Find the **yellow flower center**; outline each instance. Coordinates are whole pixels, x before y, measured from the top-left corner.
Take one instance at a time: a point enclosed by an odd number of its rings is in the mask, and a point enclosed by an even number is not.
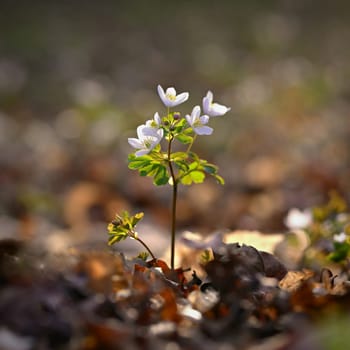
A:
[[[145,139],[144,142],[144,144],[146,148],[150,148],[152,144],[152,143],[151,139]]]
[[[167,99],[172,100],[170,101],[175,101],[176,99],[176,95],[167,93],[166,95]]]

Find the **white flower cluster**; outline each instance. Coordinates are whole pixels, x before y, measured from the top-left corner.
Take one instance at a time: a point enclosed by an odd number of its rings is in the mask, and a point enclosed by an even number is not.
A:
[[[312,222],[312,213],[310,209],[306,209],[303,211],[296,208],[291,208],[293,209],[290,209],[284,221],[285,225],[291,230],[302,230],[308,227]]]
[[[231,109],[223,105],[213,102],[213,93],[208,91],[202,102],[203,110],[203,114],[201,114],[201,109],[199,105],[194,107],[190,115],[188,113],[185,117],[188,124],[193,130],[196,135],[212,135],[213,129],[206,125],[209,121],[210,117],[214,117],[221,116],[227,113]],[[153,119],[148,121],[137,128],[137,138],[128,138],[128,141],[131,146],[136,149],[135,156],[141,156],[147,154],[153,150],[161,141],[164,135],[164,131],[162,127],[162,120],[157,111]],[[159,84],[157,88],[160,99],[166,107],[171,108],[183,103],[188,100],[189,96],[188,92],[179,93],[178,95],[174,87],[168,87],[165,91]]]

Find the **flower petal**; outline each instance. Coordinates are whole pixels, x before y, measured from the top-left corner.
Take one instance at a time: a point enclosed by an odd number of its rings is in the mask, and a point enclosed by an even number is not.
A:
[[[346,241],[347,237],[347,236],[344,232],[340,232],[342,233],[336,234],[333,235],[333,239],[335,242],[342,243]]]
[[[199,119],[201,123],[202,124],[207,124],[209,120],[209,116],[208,115],[204,115],[199,118]]]
[[[165,96],[165,94],[164,90],[161,85],[158,85],[157,88],[158,93],[161,98]]]
[[[192,116],[187,114],[185,117],[185,119],[186,119],[188,124],[189,124],[191,127],[193,123],[192,119]]]
[[[177,103],[173,105],[175,106],[178,105],[188,100],[189,96],[189,93],[185,92],[183,93],[182,93],[177,96],[176,97],[175,101],[173,102]]]
[[[134,148],[138,149],[143,148],[143,144],[142,143],[139,139],[133,138],[128,138],[128,143]]]
[[[196,134],[201,135],[211,135],[213,131],[213,128],[212,128],[208,126],[202,126],[198,127],[195,127],[194,130]]]
[[[142,156],[148,154],[150,151],[150,149],[143,149],[139,150],[135,152],[135,156]]]
[[[209,101],[211,104],[213,100],[213,94],[209,89],[206,96],[206,97]]]
[[[142,135],[142,139],[144,139],[150,137],[156,137],[157,139],[158,131],[159,129],[150,126],[144,125],[143,124],[144,128],[141,131]]]
[[[312,213],[310,209],[306,209],[303,211],[296,208],[293,208],[289,210],[289,211],[286,218],[285,217],[284,224],[291,230],[300,229],[304,229],[312,223]]]
[[[168,96],[174,96],[175,98],[176,94],[176,91],[174,87],[171,87],[167,88],[165,95],[166,94]]]
[[[161,117],[160,117],[158,112],[157,111],[154,115],[154,120],[158,126],[160,126],[162,121],[161,122]]]
[[[150,128],[145,125],[146,124],[141,124],[143,125],[139,125],[137,128],[137,133],[138,139],[142,141],[144,138],[144,129],[147,128],[145,127]]]
[[[203,99],[203,110],[205,114],[208,114],[208,112],[210,109],[210,107],[212,103],[213,99],[213,95],[211,91],[208,91],[206,96]]]
[[[208,91],[206,96],[203,99],[203,109],[204,113],[211,117],[221,116],[228,112],[231,108],[225,106],[217,103],[213,103],[213,95],[211,91]]]
[[[193,109],[191,114],[192,118],[198,119],[200,115],[201,110],[200,107],[201,106],[196,105]]]
[[[164,91],[162,87],[160,86],[162,85],[158,85],[157,88],[158,94],[160,98],[165,105],[167,105],[168,100]]]
[[[211,105],[211,108],[208,114],[212,117],[221,116],[227,113],[231,108],[229,108],[223,105],[217,104],[219,103],[215,103]]]
[[[159,140],[161,140],[163,138],[164,134],[164,130],[162,129],[158,129],[156,133],[157,133]]]
[[[162,85],[158,85],[157,88],[159,96],[165,106],[169,107],[173,107],[178,105],[184,102],[188,99],[189,95],[187,92],[179,94],[177,97],[176,93],[176,89],[173,87],[168,87],[165,92],[161,86]]]

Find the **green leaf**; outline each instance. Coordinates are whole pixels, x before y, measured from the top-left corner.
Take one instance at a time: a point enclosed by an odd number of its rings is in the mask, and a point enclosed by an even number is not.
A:
[[[180,133],[182,132],[184,127],[186,124],[186,120],[187,119],[183,118],[181,119],[176,123],[174,132],[179,134]]]
[[[108,241],[108,245],[113,245],[113,244],[121,241],[126,239],[129,236],[126,234],[122,234],[122,233],[120,234],[116,234],[110,237],[109,237]]]
[[[199,167],[199,163],[196,161],[195,161],[190,164],[189,165],[189,170],[194,170],[198,168]]]
[[[174,163],[177,167],[180,170],[184,173],[188,172],[189,168],[188,164],[184,161],[175,161]]]
[[[149,253],[147,252],[140,252],[137,256],[137,258],[139,258],[143,260],[144,261],[146,261],[149,256]]]
[[[158,168],[159,164],[151,163],[153,164],[151,164],[139,169],[139,172],[141,176],[154,176]]]
[[[211,259],[211,253],[209,249],[205,249],[202,253],[200,257],[201,263],[204,264],[208,263]]]
[[[346,259],[350,251],[350,245],[346,242],[338,243],[340,242],[334,242],[334,245],[335,251],[331,253],[328,255],[328,259],[329,259],[334,262],[340,262]]]
[[[171,155],[171,160],[176,166],[179,169],[183,172],[187,172],[189,168],[187,161],[188,155],[187,153],[183,152],[176,152]]]
[[[205,177],[205,173],[204,173],[201,171],[193,171],[188,175],[190,175],[194,183],[202,183],[204,181]]]
[[[199,159],[203,170],[204,171],[208,174],[214,177],[219,184],[223,185],[225,184],[225,180],[219,175],[217,174],[218,172],[218,168],[216,165],[208,163],[206,160]]]
[[[140,220],[142,220],[143,216],[144,218],[144,213],[142,212],[138,212],[140,213],[137,213],[133,216],[131,218],[131,222],[133,227],[135,227]]]
[[[188,144],[192,142],[193,141],[193,137],[188,135],[186,135],[182,133],[177,135],[176,134],[176,139],[180,142],[184,144]]]
[[[156,145],[149,155],[149,157],[152,157],[152,154],[157,153],[159,153],[161,150],[161,145],[159,144],[157,145]]]
[[[189,158],[190,158],[199,162],[202,162],[207,163],[207,161],[203,160],[201,160],[195,152],[191,151],[189,152],[188,153]]]
[[[146,155],[144,156],[137,157],[133,154],[130,154],[128,158],[129,163],[128,165],[129,169],[136,170],[134,169],[139,169],[145,167],[151,163],[152,159],[151,157]]]
[[[185,152],[173,152],[175,153],[171,154],[170,160],[175,162],[178,161],[183,161],[187,159],[188,157],[187,153]]]
[[[206,164],[203,166],[203,170],[207,173],[211,175],[214,174],[216,174],[218,170],[218,167],[212,164]]]
[[[180,178],[180,182],[184,185],[191,185],[193,181],[191,176],[189,175],[191,174],[188,174]]]
[[[188,135],[193,135],[194,132],[192,128],[190,127],[186,128],[184,131],[183,129],[183,134]]]
[[[225,183],[224,177],[223,179],[220,175],[215,174],[214,176],[213,174],[213,176],[217,181],[220,185],[224,185]]]
[[[154,176],[154,184],[158,186],[164,185],[167,184],[170,176],[168,174],[166,167],[160,164],[159,164],[155,175]]]
[[[137,223],[143,218],[144,214],[141,212],[136,214],[132,216],[125,210],[121,215],[116,215],[115,219],[110,223],[108,225],[107,229],[110,236],[108,240],[108,244],[111,245],[120,241],[124,240],[129,237],[133,238],[135,234],[134,230]]]
[[[187,174],[180,178],[180,182],[185,185],[191,185],[193,182],[198,184],[203,182],[205,178],[205,173],[201,171],[193,170],[195,171],[191,171]]]

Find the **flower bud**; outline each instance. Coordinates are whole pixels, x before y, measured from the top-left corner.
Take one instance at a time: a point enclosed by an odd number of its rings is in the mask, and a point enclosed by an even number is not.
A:
[[[118,227],[118,226],[122,225],[123,221],[121,217],[116,217],[116,219],[115,219],[111,222],[114,226]]]

